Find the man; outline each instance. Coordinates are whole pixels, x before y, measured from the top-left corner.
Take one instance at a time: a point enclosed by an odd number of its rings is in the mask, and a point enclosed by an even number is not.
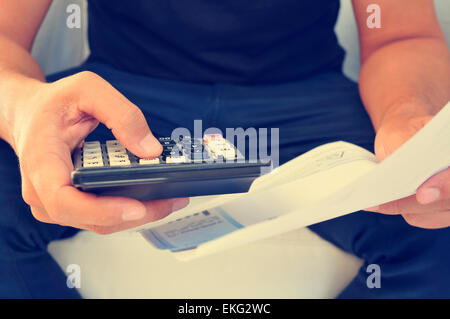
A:
[[[436,18],[432,0],[377,0],[382,14],[382,28],[369,28],[366,23],[369,0],[353,0],[353,6],[359,29],[362,65],[359,83],[360,99],[356,85],[344,77],[340,70],[344,53],[338,44],[333,30],[339,6],[339,0],[191,1],[115,0],[89,2],[89,34],[91,57],[79,67],[45,79],[39,66],[29,53],[35,36],[51,0],[2,0],[0,6],[0,134],[2,139],[0,165],[0,203],[2,210],[0,217],[0,295],[4,297],[78,297],[76,292],[66,287],[64,275],[45,249],[51,240],[72,235],[77,227],[103,234],[131,228],[163,217],[187,204],[186,198],[144,202],[118,197],[97,197],[77,190],[70,185],[71,151],[91,132],[90,139],[106,139],[110,131],[97,123],[104,123],[124,146],[140,157],[157,157],[162,149],[152,133],[168,136],[175,127],[191,127],[194,119],[202,119],[205,127],[280,127],[280,163],[284,162],[320,144],[337,140],[345,140],[375,151],[380,161],[388,156],[432,118],[450,98],[450,65],[448,48]],[[416,195],[372,209],[378,212],[360,212],[315,225],[311,229],[343,249],[365,259],[365,264],[350,285],[341,293],[340,297],[450,297],[450,278],[444,275],[450,266],[450,171],[446,170],[431,178],[420,187]],[[368,289],[365,268],[373,262],[382,267],[382,289]]]

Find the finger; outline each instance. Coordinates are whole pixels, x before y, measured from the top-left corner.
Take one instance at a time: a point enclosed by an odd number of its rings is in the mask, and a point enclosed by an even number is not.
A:
[[[403,217],[407,223],[413,226],[422,228],[433,229],[448,227],[450,226],[450,210],[445,212],[433,212],[421,214],[404,214]]]
[[[162,147],[158,140],[153,136],[144,116],[140,109],[114,88],[107,82],[97,75],[89,72],[84,72],[74,77],[82,77],[81,81],[89,84],[83,86],[79,96],[80,100],[79,107],[81,111],[90,114],[110,128],[118,140],[128,149],[133,153],[140,157],[156,157],[160,155],[162,151]]]
[[[56,192],[53,200],[49,203],[51,208],[48,214],[57,221],[73,225],[76,224],[90,224],[108,226],[118,225],[125,221],[134,220],[138,220],[144,218],[146,214],[145,206],[140,202],[134,199],[124,197],[102,196],[97,196],[93,194],[85,193],[78,190],[71,186],[63,186]]]
[[[382,126],[378,131],[375,140],[375,152],[378,160],[383,161],[387,157],[394,152],[429,122],[432,118],[432,116],[424,116],[420,117],[410,118],[406,117],[403,122],[395,121]]]
[[[364,209],[365,211],[374,212],[392,215],[397,215],[402,213],[404,211],[400,210],[410,206],[415,200],[413,195],[408,197],[404,198],[372,207]]]
[[[143,203],[131,198],[108,196],[99,196],[79,191],[71,185],[70,174],[73,168],[68,147],[64,142],[53,138],[44,143],[38,141],[42,148],[38,152],[34,152],[29,156],[33,164],[30,175],[30,181],[35,187],[38,196],[45,207],[51,219],[60,224],[75,225],[115,226],[127,221],[133,221],[143,219],[147,214],[147,207]],[[163,206],[170,204],[157,200],[155,204],[147,204],[149,212],[153,219],[157,217],[160,209],[162,213],[170,211]],[[175,204],[173,199],[170,208]]]
[[[49,216],[58,223],[70,225],[78,225],[117,226],[126,222],[137,221],[137,224],[145,222],[145,218],[148,216],[147,220],[152,221],[164,217],[178,207],[187,205],[186,199],[180,199],[162,200],[143,203],[137,200],[131,198],[111,196],[97,196],[93,194],[82,192],[71,186],[69,181],[63,175],[64,165],[51,156],[47,159],[47,163],[40,169],[40,175],[41,180],[35,180],[36,184],[41,185],[37,189],[46,194],[51,194],[46,204]],[[45,183],[46,180],[51,180],[53,183]],[[57,187],[58,184],[63,186]]]
[[[391,154],[397,149],[409,138],[413,135],[413,132],[402,130],[391,129],[383,127],[381,127],[377,133],[375,140],[375,152],[377,159],[381,162]]]
[[[119,197],[100,197],[93,194],[85,193],[78,190],[71,185],[70,174],[73,168],[70,156],[70,151],[65,143],[52,141],[47,144],[40,143],[42,149],[37,152],[30,155],[35,166],[29,174],[31,182],[34,186],[37,194],[50,217],[56,222],[60,224],[74,225],[79,224],[112,225],[119,224],[126,220],[143,218],[146,213],[146,207],[140,202],[131,198]]]
[[[189,202],[189,198],[179,198],[142,202],[129,198],[122,197],[102,196],[99,197],[91,194],[83,193],[71,187],[66,187],[67,192],[75,192],[70,196],[76,201],[78,200],[77,196],[80,195],[84,197],[93,197],[93,201],[91,204],[86,198],[82,201],[80,200],[81,205],[77,205],[76,209],[71,215],[70,224],[85,224],[94,225],[98,227],[107,226],[116,231],[132,228],[161,219],[173,212],[187,206]],[[70,203],[61,203],[60,206],[63,211],[66,208],[69,213],[71,210]],[[94,210],[98,214],[88,214],[89,210]],[[62,194],[60,198],[64,198],[67,196]]]
[[[365,209],[366,211],[370,211],[375,212],[386,214],[421,214],[431,212],[442,212],[446,211],[450,209],[450,200],[443,200],[429,204],[425,205],[419,204],[417,200],[415,195],[411,195],[411,196],[387,203],[378,206]]]
[[[402,214],[396,211],[394,211],[383,209],[381,209],[380,206],[374,206],[372,207],[368,207],[370,208],[363,209],[363,211],[379,213],[390,215],[397,215]]]
[[[189,204],[189,198],[174,198],[170,199],[145,201],[143,203],[146,208],[148,217],[147,222],[151,222],[159,220],[167,216],[171,213],[181,209],[185,207]]]
[[[152,222],[159,220],[167,216],[171,213],[185,207],[189,204],[189,198],[178,198],[176,199],[171,199],[150,201],[144,202],[145,207],[146,205],[147,212],[146,216],[140,220],[124,222],[120,224],[112,226],[107,226],[91,225],[85,227],[88,229],[99,234],[109,234],[133,228]]]
[[[417,201],[421,204],[424,205],[436,202],[437,201],[446,200],[450,199],[450,168],[449,168],[435,175],[428,179],[425,183],[421,185],[417,191],[416,196]]]

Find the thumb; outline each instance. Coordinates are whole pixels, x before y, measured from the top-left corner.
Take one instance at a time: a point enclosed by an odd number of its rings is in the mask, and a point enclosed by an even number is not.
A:
[[[88,71],[87,74],[82,76],[89,77],[88,85],[84,85],[80,93],[80,100],[79,107],[82,111],[91,115],[107,126],[124,147],[137,156],[145,158],[150,158],[159,156],[162,151],[162,147],[158,140],[153,135],[141,110],[113,87],[99,76]]]
[[[375,153],[379,161],[382,161],[395,151],[431,120],[432,116],[422,116],[408,119],[400,118],[393,120],[391,120],[384,124],[378,129],[375,140]]]

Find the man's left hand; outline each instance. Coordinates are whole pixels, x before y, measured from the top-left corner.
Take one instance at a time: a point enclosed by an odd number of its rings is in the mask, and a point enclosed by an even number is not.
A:
[[[411,225],[423,228],[442,228],[450,226],[450,168],[449,168],[431,177],[418,188],[416,194],[411,196],[370,208],[365,210],[387,214],[401,214],[406,221]],[[432,116],[411,114],[408,112],[398,112],[398,113],[384,120],[377,132],[375,143],[375,152],[379,161],[381,161],[392,153],[422,128],[426,124],[432,119]]]

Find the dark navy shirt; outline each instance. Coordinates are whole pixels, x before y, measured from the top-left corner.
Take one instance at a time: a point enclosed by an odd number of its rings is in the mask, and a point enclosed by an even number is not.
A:
[[[326,70],[340,68],[344,54],[333,31],[339,8],[339,0],[89,0],[89,39],[92,59],[100,60],[125,71],[166,79],[197,82],[260,83],[284,82],[301,79],[311,74]]]

